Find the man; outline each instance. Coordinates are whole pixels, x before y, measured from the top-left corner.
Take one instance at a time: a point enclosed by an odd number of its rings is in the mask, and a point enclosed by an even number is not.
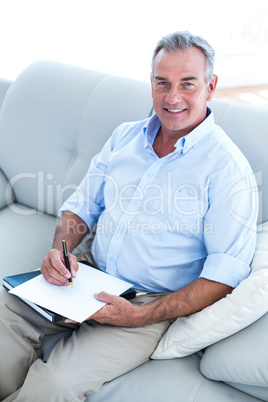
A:
[[[250,273],[249,267],[255,248],[255,230],[257,212],[255,192],[251,189],[252,172],[246,160],[219,127],[214,124],[212,112],[206,107],[216,90],[217,78],[213,73],[214,51],[207,42],[186,32],[180,32],[166,36],[158,43],[153,56],[151,81],[153,102],[156,115],[141,122],[123,124],[117,128],[100,153],[94,159],[86,176],[76,191],[61,208],[59,223],[56,230],[53,248],[43,262],[41,272],[48,281],[60,286],[68,285],[70,274],[64,264],[61,242],[64,238],[71,253],[88,232],[97,224],[96,234],[87,258],[101,269],[134,283],[136,289],[145,293],[130,301],[101,291],[95,298],[108,303],[80,325],[68,319],[56,324],[49,324],[41,317],[7,294],[2,296],[0,329],[5,349],[0,353],[5,367],[0,389],[6,401],[84,400],[87,394],[96,392],[109,381],[147,361],[164,333],[175,318],[196,312],[224,297]],[[40,359],[40,340],[43,334],[63,331],[67,328],[74,330],[71,337],[57,344],[46,363]],[[78,269],[77,258],[70,253],[71,275],[75,279]],[[4,359],[6,352],[10,358],[10,349],[14,352],[14,359]]]

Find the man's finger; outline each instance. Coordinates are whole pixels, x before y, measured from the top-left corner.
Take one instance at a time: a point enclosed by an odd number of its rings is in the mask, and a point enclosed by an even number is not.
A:
[[[103,291],[102,291],[98,293],[93,294],[95,295],[94,296],[97,300],[107,302],[107,303],[112,300],[113,296],[113,295],[110,294]]]

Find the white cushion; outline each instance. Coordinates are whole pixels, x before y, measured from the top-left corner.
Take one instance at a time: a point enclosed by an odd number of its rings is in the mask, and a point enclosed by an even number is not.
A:
[[[151,358],[156,359],[167,359],[186,356],[196,352],[237,332],[248,326],[266,313],[268,309],[268,221],[258,227],[256,251],[251,265],[252,271],[249,277],[242,281],[236,289],[229,295],[201,311],[186,317],[180,317],[174,322],[163,336]]]

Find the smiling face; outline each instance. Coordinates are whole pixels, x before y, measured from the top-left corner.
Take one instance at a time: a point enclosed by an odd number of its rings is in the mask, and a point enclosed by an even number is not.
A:
[[[207,85],[205,80],[206,68],[206,60],[202,51],[195,47],[192,47],[187,50],[170,53],[163,49],[159,51],[155,58],[153,66],[153,75],[151,79],[153,103],[155,111],[161,122],[162,135],[171,138],[177,139],[189,133],[203,121],[206,117],[206,109],[207,101],[211,100],[215,91],[218,78],[214,75],[212,81]]]

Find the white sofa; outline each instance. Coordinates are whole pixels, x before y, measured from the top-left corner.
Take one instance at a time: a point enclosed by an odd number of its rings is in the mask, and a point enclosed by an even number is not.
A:
[[[80,181],[87,169],[93,155],[98,152],[115,127],[122,122],[142,119],[153,113],[149,81],[146,83],[67,65],[42,60],[30,66],[13,82],[0,79],[0,245],[0,277],[38,268],[51,246],[59,207]],[[212,306],[192,316],[176,321],[175,325],[165,334],[151,360],[138,368],[114,380],[98,393],[87,397],[89,402],[144,402],[231,402],[268,401],[268,354],[267,350],[268,316],[268,226],[264,224],[260,229],[252,273],[231,295]],[[267,155],[268,139],[268,110],[215,100],[210,103],[217,121],[249,159],[258,182],[261,203],[260,208],[259,224],[268,221],[268,159]],[[44,339],[44,359],[58,338],[52,337]],[[85,249],[82,243],[77,250]]]

